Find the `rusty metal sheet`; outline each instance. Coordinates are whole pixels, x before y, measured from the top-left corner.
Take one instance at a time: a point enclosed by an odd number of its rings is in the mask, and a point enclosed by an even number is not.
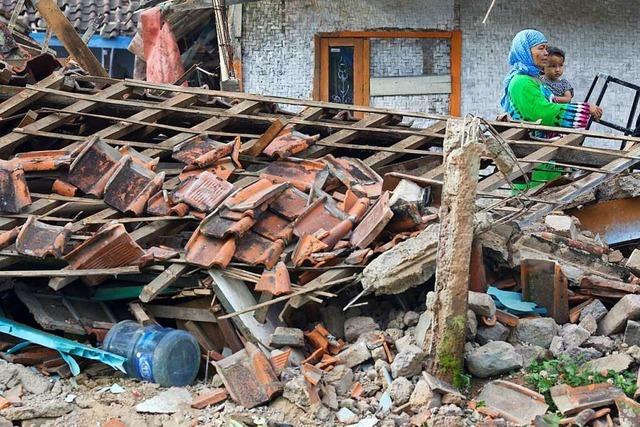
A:
[[[24,172],[17,162],[0,160],[0,212],[19,213],[25,207],[31,204],[31,197],[26,182]]]
[[[36,171],[50,171],[58,169],[64,166],[68,166],[71,162],[71,157],[69,152],[64,150],[46,150],[42,151],[33,151],[16,154],[14,157],[20,164],[22,168],[25,172]]]
[[[207,268],[215,266],[221,268],[226,267],[231,261],[236,250],[236,242],[234,238],[220,239],[213,238],[201,233],[200,228],[197,228],[189,240],[185,248],[186,251],[185,258],[187,262]]]
[[[268,211],[261,215],[258,221],[253,226],[252,231],[273,241],[280,239],[287,243],[291,242],[293,235],[293,226],[290,221],[274,213]]]
[[[385,191],[382,195],[354,230],[350,239],[351,244],[361,249],[368,247],[378,236],[382,232],[393,216],[393,213],[389,206],[389,193]]]
[[[295,220],[297,217],[305,211],[307,207],[308,195],[294,187],[291,187],[286,189],[279,195],[272,202],[269,206],[270,210],[278,214],[291,221]]]
[[[288,184],[284,183],[279,184],[275,184],[266,179],[261,179],[238,191],[225,200],[224,204],[228,209],[241,212],[247,210],[255,208],[269,202],[275,198],[286,189],[288,188]]]
[[[223,218],[217,213],[208,217],[201,223],[200,228],[201,232],[206,235],[214,238],[223,239],[232,236],[237,239],[241,238],[244,234],[252,228],[256,222],[251,216],[242,216],[238,221]]]
[[[235,258],[239,261],[254,265],[263,265],[269,268],[273,268],[279,259],[285,247],[284,243],[281,239],[274,242],[250,231],[243,236],[238,243],[235,254]]]
[[[298,238],[306,234],[314,234],[321,230],[328,231],[345,219],[347,219],[347,215],[338,209],[333,200],[326,197],[321,197],[313,203],[298,217],[294,223],[294,233]]]
[[[266,292],[274,296],[278,296],[291,293],[291,284],[289,272],[284,262],[279,261],[273,269],[265,269],[254,289],[257,292]]]
[[[358,197],[378,198],[382,192],[383,179],[375,171],[365,164],[362,160],[354,158],[336,158],[330,155],[326,155],[321,159],[329,166],[331,173],[335,175],[345,186],[353,191]]]
[[[261,177],[265,178],[277,183],[288,183],[303,191],[307,191],[311,189],[318,173],[322,171],[326,168],[325,164],[319,161],[303,160],[295,161],[288,160],[272,162],[262,171]]]
[[[30,216],[22,227],[16,239],[16,250],[21,254],[40,258],[44,258],[48,255],[57,258],[61,258],[70,234],[70,223],[63,227],[46,224],[36,220],[35,216]]]
[[[67,181],[78,188],[85,193],[93,195],[97,197],[102,197],[106,184],[118,165],[118,161],[122,158],[120,152],[103,141],[93,137],[85,144],[80,152],[71,164]]]
[[[164,179],[164,172],[157,174],[136,162],[129,156],[124,156],[119,162],[105,186],[104,197],[105,203],[117,209],[122,212],[130,212],[138,216],[143,213],[150,197],[160,190]]]
[[[640,198],[628,198],[600,202],[586,206],[580,209],[572,209],[566,213],[579,219],[583,229],[588,230],[600,236],[607,244],[611,245],[640,239]]]
[[[151,258],[133,239],[122,224],[115,224],[111,223],[104,226],[95,234],[85,241],[64,257],[72,269],[100,269],[139,265],[146,263]],[[107,278],[100,276],[82,277],[85,282],[91,285],[98,285]]]
[[[205,171],[196,177],[191,177],[186,180],[173,192],[172,197],[174,202],[183,202],[200,211],[209,212],[217,208],[228,195],[232,192],[234,188],[232,184],[219,178],[213,173]]]

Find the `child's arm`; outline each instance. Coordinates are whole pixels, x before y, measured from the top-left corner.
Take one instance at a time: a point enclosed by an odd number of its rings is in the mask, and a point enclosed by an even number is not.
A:
[[[563,96],[554,96],[552,100],[556,103],[570,103],[572,99],[573,96],[571,91],[570,90],[566,90]]]

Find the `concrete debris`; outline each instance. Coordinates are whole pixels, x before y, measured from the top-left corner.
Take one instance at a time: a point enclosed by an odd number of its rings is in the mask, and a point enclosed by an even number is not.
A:
[[[522,368],[523,364],[523,359],[521,355],[515,351],[514,347],[509,343],[498,341],[492,341],[467,354],[465,358],[468,370],[475,376],[481,378],[486,378]]]
[[[545,219],[545,225],[550,228],[551,228],[553,232],[559,235],[573,239],[576,239],[578,232],[576,228],[574,220],[570,217],[565,215],[548,215]]]
[[[348,318],[344,323],[344,333],[345,339],[349,342],[354,342],[363,334],[367,332],[375,331],[380,329],[379,325],[375,322],[373,318],[369,317],[359,316]]]
[[[587,330],[578,325],[572,324],[566,324],[561,330],[560,332],[565,348],[579,347],[590,337],[591,333]]]
[[[469,309],[473,311],[476,315],[490,318],[494,316],[496,312],[496,307],[492,297],[486,293],[482,293],[470,291],[469,294],[468,305],[469,303]]]
[[[172,387],[167,390],[162,392],[150,399],[144,401],[135,406],[135,411],[143,413],[166,414],[171,414],[191,405],[192,401],[191,394],[185,388]]]
[[[391,364],[391,373],[393,378],[404,377],[411,377],[418,375],[422,372],[422,363],[425,357],[425,354],[421,348],[411,344],[398,353]]]
[[[579,323],[578,326],[589,332],[590,335],[596,334],[598,325],[597,324],[597,320],[590,314],[588,314],[582,318]]]
[[[476,340],[479,344],[483,345],[489,342],[494,341],[505,341],[508,337],[511,331],[510,329],[498,321],[495,325],[491,326],[479,326],[477,332],[476,336]]]
[[[410,380],[404,377],[399,377],[394,379],[392,383],[388,389],[391,398],[396,406],[398,407],[408,402],[412,394],[413,390],[413,385]]]
[[[610,372],[608,371],[621,372],[627,370],[633,361],[632,357],[626,354],[612,354],[604,357],[589,361],[583,365],[583,370],[601,373],[602,372]]]
[[[274,347],[279,348],[288,346],[293,347],[304,347],[305,343],[304,335],[302,330],[295,328],[281,327],[277,327],[271,336],[271,345]]]
[[[624,343],[628,345],[628,346],[632,346],[636,345],[640,346],[640,322],[638,322],[630,319],[627,323],[624,334]]]
[[[596,322],[599,322],[607,315],[608,311],[602,302],[598,299],[594,299],[593,301],[586,306],[581,310],[579,320],[582,321],[585,317],[590,315],[594,318]]]
[[[627,321],[640,319],[640,295],[633,295],[626,295],[619,300],[599,323],[597,334],[607,336],[623,331]]]
[[[531,318],[521,319],[518,324],[512,332],[510,340],[515,343],[528,344],[537,345],[544,348],[549,348],[553,337],[557,335],[559,328],[553,318]]]
[[[350,345],[344,350],[336,356],[342,363],[350,368],[355,367],[371,359],[372,357],[371,351],[369,349],[365,340],[362,339]]]

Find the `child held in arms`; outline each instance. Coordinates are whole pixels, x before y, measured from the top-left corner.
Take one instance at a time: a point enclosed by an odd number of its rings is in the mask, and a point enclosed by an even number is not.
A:
[[[561,77],[564,73],[565,55],[564,51],[556,47],[550,47],[547,49],[548,53],[548,63],[544,68],[544,73],[542,77],[543,82],[550,88],[553,94],[552,102],[559,103],[570,103],[574,94],[573,88],[567,79]]]

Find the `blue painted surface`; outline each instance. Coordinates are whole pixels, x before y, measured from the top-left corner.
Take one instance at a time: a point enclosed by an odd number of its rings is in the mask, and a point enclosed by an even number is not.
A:
[[[489,286],[487,293],[492,296],[496,304],[496,307],[505,310],[510,313],[520,316],[521,315],[527,315],[536,313],[542,315],[546,314],[546,309],[542,307],[538,307],[535,302],[527,302],[522,300],[522,295],[520,292],[504,291],[492,286]]]
[[[93,48],[123,49],[127,49],[133,37],[125,36],[118,36],[111,38],[104,38],[98,35],[93,35],[89,41],[88,47]],[[30,36],[40,44],[44,43],[45,36],[45,32],[31,32]],[[63,47],[63,45],[57,37],[52,36],[49,43],[49,47]]]

